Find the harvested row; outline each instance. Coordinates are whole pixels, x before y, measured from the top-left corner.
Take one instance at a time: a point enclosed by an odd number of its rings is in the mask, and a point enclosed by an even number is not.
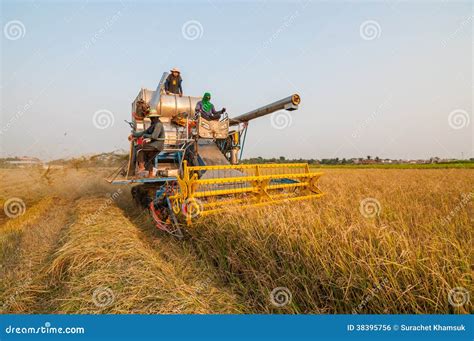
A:
[[[14,232],[18,232],[22,230],[22,228],[35,222],[51,207],[54,200],[54,198],[50,197],[45,197],[32,207],[27,209],[26,208],[26,204],[24,207],[21,202],[12,202],[5,210],[11,214],[12,218],[10,219],[4,224],[0,226],[0,243],[3,238],[9,234]]]
[[[238,313],[243,311],[242,306],[230,292],[215,287],[211,279],[189,265],[193,260],[188,259],[188,267],[178,267],[171,261],[161,256],[145,241],[142,232],[125,217],[120,209],[110,202],[110,199],[93,198],[76,201],[76,220],[65,237],[65,242],[57,251],[48,272],[57,297],[52,299],[56,308],[55,313],[217,313]]]
[[[191,243],[204,259],[215,265],[226,281],[240,293],[256,312],[313,313],[468,313],[473,311],[472,301],[457,305],[452,303],[453,299],[462,300],[464,296],[454,288],[473,293],[474,238],[473,224],[474,174],[471,170],[442,171],[436,170],[361,170],[353,171],[335,170],[326,172],[322,185],[326,195],[322,200],[309,203],[227,213],[217,217],[207,219],[190,231],[193,237]]]
[[[44,311],[38,301],[39,296],[48,288],[47,281],[44,277],[45,269],[49,261],[49,257],[57,246],[62,230],[66,228],[69,217],[69,203],[61,199],[46,197],[34,206],[26,210],[25,214],[15,219],[10,220],[5,226],[0,227],[0,247],[2,251],[0,261],[2,265],[0,272],[2,280],[0,286],[0,311],[11,313],[30,313],[38,309]]]
[[[50,209],[53,201],[52,197],[46,197],[32,207],[28,209],[20,203],[13,203],[6,209],[14,215],[2,225],[0,225],[0,260],[3,272],[9,265],[9,263],[14,263],[19,255],[20,247],[20,243],[23,231],[27,229],[27,232],[39,223],[44,218],[44,214]]]

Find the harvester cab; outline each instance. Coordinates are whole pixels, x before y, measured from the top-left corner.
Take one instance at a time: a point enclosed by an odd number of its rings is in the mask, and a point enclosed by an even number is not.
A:
[[[146,142],[140,138],[131,140],[128,163],[115,172],[107,181],[116,184],[132,184],[132,195],[138,203],[149,210],[158,228],[177,236],[182,236],[181,226],[189,226],[200,217],[211,215],[236,206],[243,208],[318,198],[323,195],[316,185],[322,173],[312,171],[307,163],[269,164],[240,164],[247,133],[249,121],[280,110],[297,110],[300,103],[300,96],[295,94],[236,117],[230,118],[226,114],[217,121],[210,121],[200,117],[195,117],[195,107],[201,97],[169,95],[164,92],[164,82],[168,73],[164,73],[155,91],[142,88],[132,104],[132,120],[130,124],[134,131],[142,131],[150,126],[150,119],[145,116],[152,110],[158,113],[165,130],[164,149],[154,158],[153,177],[140,177],[137,172],[137,146]]]

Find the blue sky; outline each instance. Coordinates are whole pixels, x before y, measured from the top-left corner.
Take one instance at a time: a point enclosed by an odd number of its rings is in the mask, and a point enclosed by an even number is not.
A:
[[[185,94],[198,96],[209,90],[217,107],[225,106],[232,117],[296,92],[302,96],[301,108],[287,116],[266,117],[251,122],[244,157],[260,156],[297,158],[362,157],[368,155],[393,158],[474,157],[473,149],[472,82],[473,11],[471,2],[407,2],[392,1],[370,2],[266,1],[229,2],[213,1],[140,1],[135,2],[93,1],[2,1],[1,14],[2,35],[1,40],[1,155],[32,155],[47,159],[128,148],[128,126],[122,121],[130,117],[130,105],[141,87],[154,89],[162,73],[175,66],[181,68]],[[94,113],[103,109],[113,113],[114,123],[105,129],[97,129],[93,123]],[[280,127],[274,122],[287,123]]]

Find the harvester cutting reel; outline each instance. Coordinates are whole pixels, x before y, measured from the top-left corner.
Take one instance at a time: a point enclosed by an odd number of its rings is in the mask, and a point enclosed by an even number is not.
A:
[[[287,164],[251,164],[204,166],[190,166],[184,161],[181,175],[178,177],[177,184],[169,188],[166,198],[167,205],[170,209],[170,221],[178,225],[183,221],[188,227],[198,218],[218,213],[228,209],[257,207],[266,205],[320,198],[323,194],[316,184],[323,173],[311,171],[308,164],[303,163]]]

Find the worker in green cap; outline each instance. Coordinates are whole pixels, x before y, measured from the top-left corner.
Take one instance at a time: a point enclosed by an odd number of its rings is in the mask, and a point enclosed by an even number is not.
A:
[[[219,111],[216,111],[214,105],[210,102],[211,98],[211,94],[209,92],[205,92],[203,96],[201,101],[198,102],[195,109],[196,119],[200,116],[207,120],[219,120],[222,114],[226,112],[226,107]]]

